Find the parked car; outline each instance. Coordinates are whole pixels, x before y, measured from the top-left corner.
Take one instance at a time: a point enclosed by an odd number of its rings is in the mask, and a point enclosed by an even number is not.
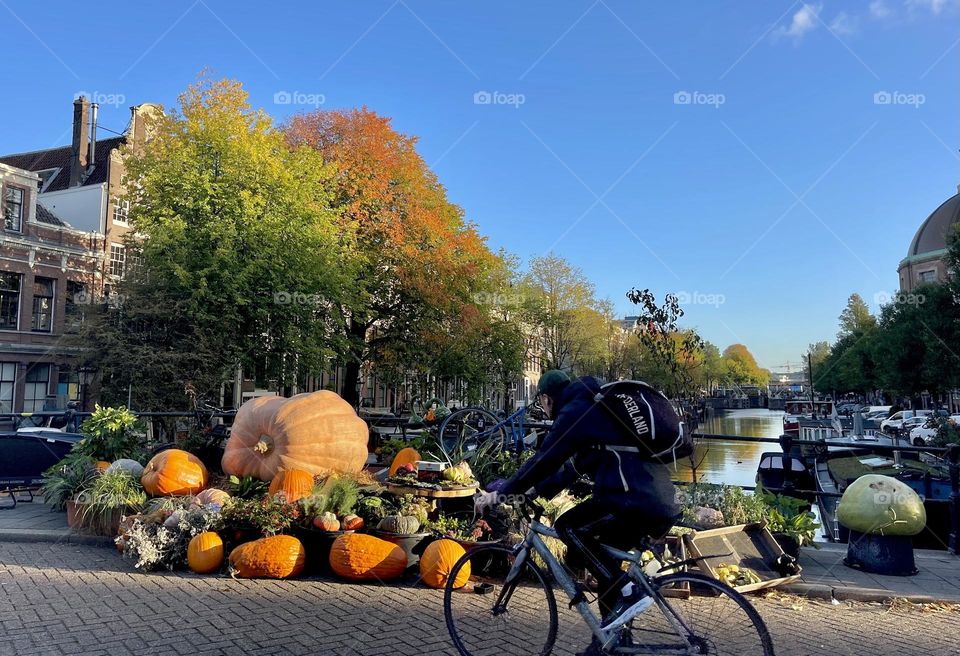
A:
[[[916,446],[923,446],[931,443],[937,432],[937,428],[936,423],[931,419],[929,419],[920,426],[912,428],[909,433],[910,442]],[[948,416],[948,421],[960,425],[960,414],[957,414]]]
[[[902,410],[882,421],[880,425],[882,432],[890,432],[896,430],[900,430],[903,426],[904,421],[916,417],[929,417],[933,412],[929,410]]]

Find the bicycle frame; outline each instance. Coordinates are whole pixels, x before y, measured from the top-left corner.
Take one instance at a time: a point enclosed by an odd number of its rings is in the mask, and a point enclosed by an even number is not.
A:
[[[533,519],[524,541],[515,549],[516,557],[514,563],[506,577],[498,599],[493,609],[503,608],[509,601],[515,588],[512,584],[520,575],[532,549],[537,552],[543,559],[557,584],[572,601],[577,597],[580,591],[571,577],[545,544],[542,537],[560,538],[559,534],[553,529]],[[655,602],[678,636],[685,640],[691,632],[681,619],[666,602],[662,595],[639,566],[639,556],[604,545],[604,549],[611,555],[619,560],[631,563],[627,571],[631,580],[643,587],[645,591]],[[573,604],[594,635],[603,645],[608,646],[615,640],[622,626],[605,632],[600,625],[601,619],[593,613],[587,600],[583,599]],[[688,643],[688,649],[661,648],[656,653],[671,654],[693,654],[693,646]],[[632,652],[630,647],[621,649],[619,653],[647,653],[639,650]]]

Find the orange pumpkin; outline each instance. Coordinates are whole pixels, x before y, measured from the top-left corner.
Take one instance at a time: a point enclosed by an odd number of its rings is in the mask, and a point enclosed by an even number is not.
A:
[[[396,475],[398,468],[407,464],[413,464],[422,459],[419,453],[411,447],[406,447],[399,451],[394,458],[389,470],[389,475],[392,476]]]
[[[141,483],[148,494],[152,496],[181,496],[197,494],[206,487],[208,480],[208,473],[206,468],[200,460],[192,454],[178,449],[169,449],[160,452],[150,460],[144,469],[141,479]]]
[[[194,497],[191,505],[195,507],[204,506],[210,504],[214,504],[222,506],[231,499],[230,494],[222,490],[215,488],[209,488],[202,491]]]
[[[329,562],[334,573],[345,578],[353,580],[386,580],[401,577],[407,568],[407,556],[400,546],[370,535],[360,534],[343,534],[336,539],[331,548]]]
[[[109,467],[111,463],[107,461],[101,461],[103,460],[95,462],[95,467],[98,472],[102,473],[106,471]]]
[[[355,514],[349,514],[344,516],[341,522],[341,528],[344,530],[358,530],[363,528],[364,524],[364,519]]]
[[[288,399],[279,397],[258,397],[243,404],[237,413],[230,437],[226,444],[221,466],[227,475],[248,476],[272,481],[280,470],[300,469],[312,474],[339,472],[359,472],[367,461],[368,429],[366,423],[358,417],[351,406],[334,392],[324,390],[296,395]]]
[[[189,568],[194,572],[202,574],[211,573],[220,569],[224,560],[224,548],[223,541],[217,533],[208,531],[193,537],[189,543],[187,553],[187,560]]]
[[[309,472],[297,469],[279,471],[273,479],[269,487],[268,491],[271,496],[282,493],[285,497],[287,503],[294,503],[300,499],[311,494],[314,486],[314,482],[313,475]]]
[[[455,541],[447,539],[440,539],[428,545],[420,559],[420,576],[425,584],[433,588],[442,588],[446,586],[450,574],[455,564],[466,553],[463,547]],[[454,583],[454,588],[462,588],[468,581],[471,574],[470,562],[461,568]]]
[[[288,535],[277,535],[260,539],[240,545],[231,552],[229,558],[231,573],[244,578],[285,578],[295,577],[303,571],[305,560],[305,549],[298,539]]]

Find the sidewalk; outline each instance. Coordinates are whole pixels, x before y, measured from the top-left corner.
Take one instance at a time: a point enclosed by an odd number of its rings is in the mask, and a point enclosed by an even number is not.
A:
[[[919,550],[914,553],[919,572],[916,576],[904,577],[872,575],[847,567],[842,563],[847,550],[844,545],[822,543],[820,549],[804,548],[800,560],[803,570],[801,581],[776,589],[816,599],[846,601],[884,601],[899,597],[915,603],[931,603],[935,602],[960,603],[960,558],[945,551]],[[0,511],[0,542],[33,542],[111,546],[113,538],[78,534],[67,527],[64,512],[52,512],[39,499],[32,503],[19,503],[15,509]]]

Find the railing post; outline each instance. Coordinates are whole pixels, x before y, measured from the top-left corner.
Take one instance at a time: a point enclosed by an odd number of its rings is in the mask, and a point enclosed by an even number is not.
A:
[[[951,487],[950,502],[951,528],[948,544],[950,551],[955,555],[960,555],[960,445],[955,444],[948,446],[947,455],[949,462],[949,474]]]
[[[792,444],[793,440],[791,435],[787,434],[783,434],[780,438],[780,442],[783,453],[782,461],[784,477],[781,494],[789,497],[794,488],[792,465]]]

